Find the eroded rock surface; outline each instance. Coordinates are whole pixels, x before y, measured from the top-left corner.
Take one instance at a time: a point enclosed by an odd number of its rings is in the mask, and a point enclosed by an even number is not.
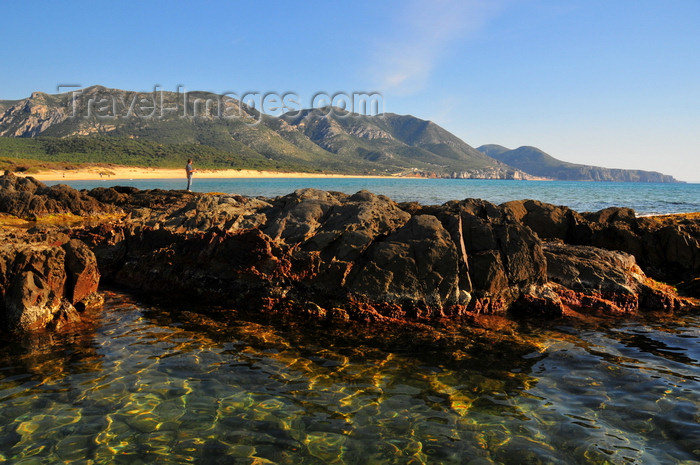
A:
[[[20,177],[10,174],[0,175],[0,212],[15,216],[19,218],[36,219],[43,216],[55,214],[71,214],[81,216],[87,216],[99,214],[114,213],[119,210],[112,205],[101,203],[94,197],[90,196],[85,192],[78,191],[66,185],[59,184],[49,187],[31,177]]]
[[[543,246],[548,267],[548,278],[550,283],[555,283],[564,288],[559,293],[565,304],[579,311],[593,309],[612,314],[619,313],[635,313],[639,310],[675,310],[681,308],[686,303],[675,294],[674,290],[647,277],[637,264],[634,256],[626,253],[587,246],[574,246],[557,243],[548,243]]]
[[[250,198],[234,195],[208,195],[139,191],[120,193],[119,206],[131,212],[127,220],[80,233],[96,252],[102,271],[119,283],[151,291],[182,292],[201,300],[258,310],[309,314],[326,318],[427,320],[460,317],[476,313],[502,313],[515,306],[529,306],[532,313],[566,314],[569,309],[610,313],[631,313],[647,309],[673,309],[688,304],[669,287],[653,285],[629,253],[574,245],[603,227],[574,211],[537,202],[525,205],[512,203],[500,207],[474,198],[436,206],[394,203],[391,199],[364,191],[352,195],[305,189],[277,198]],[[601,212],[595,221],[632,220],[630,213]],[[101,201],[118,196],[107,189],[95,193]],[[528,209],[537,212],[527,220]],[[527,225],[532,221],[539,225],[534,229]],[[559,235],[574,243],[566,244]]]
[[[101,306],[102,298],[97,294],[100,276],[95,256],[84,243],[64,235],[56,234],[45,236],[22,233],[18,234],[3,232],[0,250],[0,322],[3,328],[12,331],[24,331],[48,328],[52,329],[59,328],[67,324],[79,322],[83,311]]]
[[[692,281],[700,275],[700,220],[697,215],[673,215],[649,217],[636,217],[634,211],[628,208],[607,208],[598,212],[580,214],[566,207],[556,206],[532,200],[507,202],[503,207],[511,213],[515,219],[536,232],[541,239],[556,239],[572,245],[584,245],[625,252],[634,256],[638,264],[653,278],[692,289]]]
[[[600,212],[579,214],[567,208],[530,201],[510,202],[501,206],[473,198],[433,207],[412,203],[398,204],[387,197],[362,191],[352,195],[308,189],[275,198],[155,190],[143,191],[126,186],[66,194],[55,208],[70,208],[76,198],[102,212],[123,211],[126,217],[72,230],[58,251],[46,252],[66,270],[64,300],[73,305],[92,294],[97,281],[86,261],[93,252],[103,277],[135,289],[194,302],[236,307],[254,312],[276,312],[329,320],[394,321],[426,321],[462,319],[480,313],[504,313],[510,309],[533,315],[562,315],[584,312],[615,314],[645,310],[673,310],[691,303],[645,275],[644,266],[692,281],[699,277],[697,261],[698,220],[637,218],[630,209],[608,209]],[[54,275],[29,269],[4,289],[27,308],[30,302],[49,302],[43,307],[58,308],[55,298],[43,292]],[[45,206],[52,194],[38,183],[32,182],[33,195],[41,197],[36,204]],[[14,191],[28,182],[11,179]],[[24,214],[28,211],[9,203],[10,210]],[[39,315],[36,322],[49,318]]]

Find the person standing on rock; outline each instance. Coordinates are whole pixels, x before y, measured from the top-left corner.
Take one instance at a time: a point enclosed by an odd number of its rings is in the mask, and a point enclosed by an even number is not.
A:
[[[191,191],[192,177],[193,173],[197,170],[192,168],[192,159],[188,159],[187,162],[186,168],[187,184],[187,192]]]

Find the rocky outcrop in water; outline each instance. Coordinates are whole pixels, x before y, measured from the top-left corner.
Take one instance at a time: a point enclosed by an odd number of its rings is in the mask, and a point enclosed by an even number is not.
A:
[[[119,283],[137,282],[140,288],[153,291],[163,288],[181,290],[199,299],[239,306],[317,313],[341,318],[376,319],[387,317],[432,317],[442,313],[458,312],[469,302],[471,289],[459,280],[460,257],[449,233],[435,217],[428,215],[411,215],[388,198],[364,192],[352,195],[307,189],[276,199],[255,199],[233,196],[197,196],[184,206],[171,204],[167,212],[147,207],[135,208],[129,221],[91,230],[84,238],[92,244],[103,269]]]
[[[678,297],[672,289],[647,277],[630,254],[587,246],[573,246],[554,242],[544,244],[544,251],[547,264],[549,283],[559,285],[559,297],[563,304],[578,311],[586,311],[590,309],[601,310],[608,313],[633,313],[640,309],[673,310],[683,306],[682,299]]]
[[[387,198],[363,191],[353,195],[305,189],[276,199],[250,198],[233,195],[202,195],[160,191],[129,191],[121,189],[92,191],[102,203],[113,197],[120,207],[130,211],[129,219],[121,223],[105,224],[80,235],[94,249],[105,275],[117,282],[153,292],[180,292],[194,299],[257,310],[310,314],[321,318],[427,320],[460,318],[478,313],[502,313],[513,307],[532,313],[561,314],[576,312],[633,313],[641,309],[673,310],[686,304],[671,288],[658,285],[646,277],[633,256],[623,252],[542,240],[566,236],[571,219],[589,232],[601,227],[575,212],[543,205],[540,221],[515,215],[512,204],[500,207],[474,198],[435,206],[396,203]],[[534,231],[528,221],[539,226]]]
[[[308,189],[272,199],[216,194],[196,194],[179,191],[141,191],[126,186],[73,194],[103,212],[124,211],[127,216],[91,227],[74,228],[69,234],[87,244],[95,254],[100,271],[107,280],[139,290],[189,301],[259,312],[301,315],[323,320],[397,321],[426,322],[468,319],[479,313],[504,313],[510,309],[526,315],[562,315],[592,312],[609,314],[634,313],[641,310],[672,310],[690,304],[672,289],[648,278],[638,263],[662,263],[665,256],[679,270],[691,270],[687,278],[698,277],[693,250],[685,254],[676,243],[674,251],[663,248],[681,239],[697,242],[698,220],[677,219],[676,235],[651,228],[650,220],[635,217],[630,210],[618,209],[589,214],[532,201],[511,202],[500,207],[476,198],[429,207],[413,203],[398,204],[387,197],[362,191],[352,195]],[[635,236],[648,246],[637,259],[635,251],[598,245],[614,238],[613,230],[632,244]],[[645,239],[648,234],[671,234],[665,241]]]
[[[578,213],[566,207],[547,204],[533,200],[507,202],[503,206],[517,221],[530,228],[543,240],[558,240],[571,245],[584,245],[624,252],[634,256],[638,265],[653,278],[666,282],[675,284],[697,297],[697,279],[700,275],[700,214],[636,217],[634,211],[628,208],[609,208],[593,213]]]

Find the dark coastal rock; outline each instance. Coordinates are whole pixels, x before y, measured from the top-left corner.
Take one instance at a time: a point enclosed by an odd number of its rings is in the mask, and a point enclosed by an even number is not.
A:
[[[581,236],[586,236],[586,221],[583,216],[567,207],[554,205],[534,200],[521,200],[504,203],[502,207],[518,222],[530,228],[542,239],[559,239],[563,241],[577,243],[581,241]]]
[[[690,270],[685,279],[697,279],[697,220],[680,221],[639,219],[628,209],[611,209],[585,214],[531,200],[495,205],[479,199],[452,201],[435,207],[411,203],[397,204],[389,198],[362,190],[354,195],[305,188],[273,199],[227,195],[112,187],[67,196],[92,199],[105,211],[124,211],[124,216],[92,226],[77,227],[53,243],[56,265],[50,268],[65,270],[65,276],[12,266],[14,275],[5,288],[15,303],[11,315],[21,308],[49,308],[32,319],[39,327],[59,313],[68,321],[73,314],[59,308],[67,304],[76,307],[90,301],[99,280],[97,269],[111,282],[185,302],[205,303],[258,313],[278,313],[329,321],[342,320],[412,322],[470,319],[478,313],[503,313],[512,309],[522,314],[557,316],[592,312],[606,314],[633,313],[644,310],[672,310],[688,304],[671,289],[646,277],[643,263],[663,263],[677,270]],[[23,189],[41,190],[29,182],[14,182]],[[62,281],[62,295],[50,290]]]
[[[634,210],[630,208],[618,207],[611,207],[595,212],[585,212],[581,214],[587,221],[602,224],[613,224],[617,222],[627,223],[631,225],[636,222],[636,214]]]
[[[3,243],[0,247],[0,320],[4,329],[12,331],[23,331],[50,328],[59,328],[68,324],[81,321],[81,312],[100,306],[102,301],[97,292],[99,281],[99,274],[94,254],[80,241],[68,239],[65,235],[58,237],[30,238],[21,235],[17,236],[3,234]]]
[[[133,206],[127,222],[100,226],[80,233],[95,252],[105,275],[116,282],[152,292],[180,293],[201,302],[212,302],[257,310],[307,314],[319,318],[347,318],[367,321],[388,319],[415,320],[452,319],[475,313],[502,313],[512,307],[528,307],[531,313],[564,314],[570,311],[635,312],[642,308],[676,308],[683,304],[670,289],[652,288],[631,255],[589,247],[585,248],[543,243],[537,234],[514,218],[513,209],[474,199],[450,202],[440,206],[399,205],[385,197],[362,191],[354,195],[305,189],[274,199],[252,199],[239,196],[214,195],[184,196],[180,201],[156,202],[147,207]],[[571,210],[551,209],[535,202],[538,211],[557,211],[557,218],[585,225],[585,219]]]
[[[163,211],[167,211],[180,208],[190,201],[197,197],[198,195],[183,191],[175,191],[156,189],[143,191],[131,186],[116,186],[107,188],[95,188],[86,193],[87,196],[96,200],[102,204],[115,206],[126,211],[132,211],[139,208],[145,208]]]
[[[459,253],[460,261],[461,288],[471,292],[473,296],[472,306],[476,311],[495,312],[503,311],[525,290],[531,286],[543,284],[546,280],[546,265],[541,246],[541,242],[532,231],[513,220],[504,209],[485,201],[476,199],[469,199],[459,202],[455,201],[439,206],[424,207],[419,209],[415,213],[431,213],[440,219],[450,233]]]
[[[695,278],[689,279],[679,284],[679,289],[684,295],[695,296],[700,296],[700,278]]]
[[[86,236],[108,276],[118,282],[151,291],[160,289],[183,290],[197,299],[272,311],[299,312],[326,317],[341,315],[360,320],[457,318],[475,312],[500,313],[531,298],[531,311],[539,313],[541,304],[559,309],[548,313],[566,313],[562,308],[616,312],[634,312],[643,307],[674,308],[681,304],[675,297],[662,298],[668,290],[656,292],[643,284],[645,277],[630,255],[603,251],[587,256],[578,249],[549,246],[546,254],[540,236],[516,219],[525,220],[522,211],[536,212],[527,221],[550,217],[540,231],[542,235],[577,237],[577,227],[587,227],[586,219],[572,210],[531,201],[523,202],[519,216],[516,203],[500,207],[478,199],[449,202],[441,206],[399,205],[385,197],[363,192],[353,195],[305,189],[274,199],[254,199],[238,196],[212,195],[182,196],[181,200],[159,201],[164,194],[156,191],[155,202],[121,200],[123,205],[131,205],[130,220],[121,225],[99,226]],[[629,216],[607,212],[600,217],[609,220]],[[606,268],[605,278],[596,282],[594,272]],[[640,274],[635,285],[629,284],[630,275]],[[590,280],[577,279],[591,273]]]
[[[61,246],[65,252],[65,267],[67,276],[66,289],[66,297],[71,304],[77,305],[84,301],[88,296],[97,292],[100,278],[96,259],[94,253],[82,242],[73,238],[69,241]]]
[[[515,219],[536,232],[541,239],[557,239],[567,244],[592,246],[604,249],[625,252],[634,256],[638,264],[653,278],[676,285],[686,290],[689,296],[700,297],[693,287],[687,284],[700,275],[700,218],[697,214],[648,217],[636,217],[634,210],[627,208],[610,207],[597,212],[578,213],[565,207],[561,207],[530,200],[507,202],[503,206]]]
[[[444,312],[453,313],[449,308],[461,304],[468,304],[468,294],[462,294],[460,287],[458,257],[457,250],[449,234],[436,217],[429,215],[415,215],[404,225],[381,241],[374,242],[362,256],[357,266],[353,267],[344,284],[347,291],[353,295],[379,302],[406,304],[406,309],[411,309],[412,317],[425,317],[429,318],[445,316]]]
[[[700,217],[696,215],[681,215],[677,216],[640,217],[626,227],[620,222],[600,228],[596,231],[590,245],[624,251],[635,255],[638,263],[649,275],[657,279],[674,284],[682,284],[700,276]]]
[[[443,303],[459,303],[456,250],[449,235],[435,217],[412,217],[390,199],[366,192],[350,195],[305,189],[269,202],[240,199],[232,203],[209,197],[206,202],[196,201],[169,214],[162,223],[153,224],[150,214],[143,227],[125,223],[109,230],[104,226],[90,231],[85,237],[91,243],[103,270],[108,270],[108,277],[122,283],[138,283],[138,287],[150,289],[185,289],[203,299],[229,302],[254,308],[289,295],[288,303],[296,298],[308,300],[308,296],[298,296],[306,288],[316,301],[326,305],[341,305],[353,299],[369,302],[442,308]],[[196,224],[217,224],[206,232],[197,230]],[[222,209],[199,209],[213,205],[229,205]],[[257,226],[238,229],[234,225]],[[195,227],[186,229],[188,222]],[[184,227],[189,233],[180,233]]]
[[[272,206],[263,199],[245,197],[237,195],[197,194],[184,191],[149,190],[143,191],[130,187],[117,186],[109,188],[97,188],[89,191],[88,195],[106,204],[112,203],[128,214],[126,218],[130,224],[156,228],[164,227],[176,232],[183,233],[190,231],[206,231],[212,228],[224,230],[233,230],[258,226],[261,224],[259,210]]]
[[[675,310],[687,304],[669,289],[649,279],[637,264],[634,256],[626,253],[587,246],[574,246],[557,243],[545,243],[544,250],[548,266],[548,277],[551,282],[561,285],[567,290],[559,296],[568,298],[568,304],[580,311],[591,309],[608,313],[635,313],[639,310]]]
[[[66,185],[57,185],[49,187],[31,177],[18,177],[12,174],[6,174],[0,177],[0,213],[6,213],[20,218],[35,219],[44,216],[58,214],[71,214],[81,216],[85,216],[114,213],[119,210],[112,205],[105,204],[90,196],[84,192],[80,192]]]

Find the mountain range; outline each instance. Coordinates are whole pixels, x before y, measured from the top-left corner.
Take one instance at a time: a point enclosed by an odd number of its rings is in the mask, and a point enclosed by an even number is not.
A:
[[[112,163],[131,165],[180,167],[190,156],[202,168],[270,169],[274,170],[462,178],[511,179],[555,179],[578,180],[675,182],[674,178],[656,172],[610,169],[580,165],[560,161],[533,147],[522,147],[512,150],[496,145],[485,145],[476,149],[435,123],[411,116],[388,113],[374,116],[344,113],[335,107],[294,111],[280,116],[269,116],[235,99],[204,92],[135,92],[94,86],[76,91],[57,94],[36,92],[26,99],[0,101],[0,157],[54,161]]]

